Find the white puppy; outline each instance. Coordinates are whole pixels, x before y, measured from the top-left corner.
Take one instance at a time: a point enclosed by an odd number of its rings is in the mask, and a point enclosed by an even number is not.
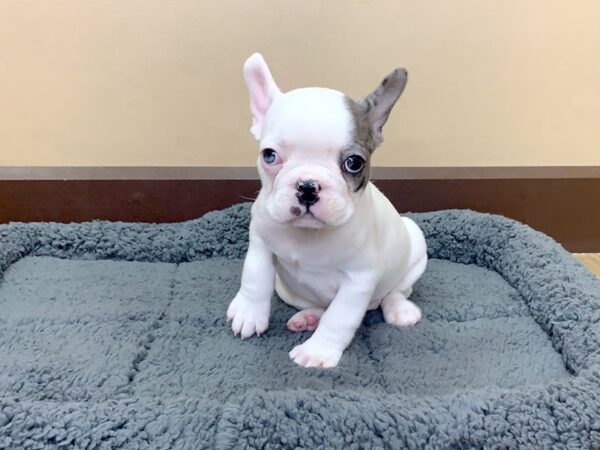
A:
[[[252,207],[248,251],[244,265],[240,289],[228,308],[227,314],[235,334],[245,338],[264,332],[268,327],[272,295],[274,288],[282,301],[300,310],[287,323],[291,331],[315,330],[309,339],[292,349],[289,355],[297,364],[307,367],[332,367],[337,365],[345,348],[349,345],[367,310],[381,306],[386,323],[397,326],[412,326],[421,319],[421,310],[408,299],[413,285],[423,273],[427,262],[426,243],[422,232],[412,220],[401,217],[390,202],[369,180],[371,154],[382,141],[382,129],[393,106],[406,86],[407,74],[403,68],[390,73],[372,93],[360,102],[355,102],[340,92],[323,88],[305,88],[282,93],[276,85],[262,56],[254,53],[244,64],[244,75],[250,94],[250,106],[253,118],[251,133],[261,142],[257,165],[263,187]]]

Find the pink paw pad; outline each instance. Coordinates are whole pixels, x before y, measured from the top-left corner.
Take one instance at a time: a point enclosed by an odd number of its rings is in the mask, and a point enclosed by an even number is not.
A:
[[[320,318],[321,312],[317,312],[310,310],[312,311],[301,311],[292,316],[287,323],[288,329],[293,332],[312,331],[316,330]]]

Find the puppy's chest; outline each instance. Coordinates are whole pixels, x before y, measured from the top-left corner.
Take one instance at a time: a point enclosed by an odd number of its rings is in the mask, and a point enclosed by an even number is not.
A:
[[[275,232],[263,237],[272,253],[280,260],[286,263],[307,268],[314,267],[329,267],[336,266],[347,258],[349,249],[347,245],[340,245],[337,239],[312,239],[308,237],[291,233],[288,234]]]
[[[334,266],[313,265],[298,261],[294,262],[278,257],[276,258],[276,267],[279,272],[285,272],[286,275],[292,277],[296,283],[309,285],[322,284],[326,280],[331,280],[337,285],[343,274],[343,272]]]
[[[318,244],[314,242],[297,242],[284,240],[273,246],[272,250],[276,260],[275,265],[278,274],[286,286],[295,294],[307,300],[326,306],[335,297],[344,276],[343,265],[343,257],[333,248],[322,243]]]
[[[277,273],[284,284],[290,292],[304,299],[319,305],[326,306],[330,303],[335,296],[341,284],[344,275],[343,271],[334,266],[325,266],[321,264],[313,264],[302,261],[293,261],[280,257],[276,257],[275,265]]]
[[[332,248],[328,251],[327,247],[308,245],[298,246],[282,245],[274,249],[273,253],[276,258],[277,265],[281,266],[287,272],[300,282],[305,282],[314,281],[319,278],[330,277],[335,274],[340,273],[340,267],[342,259]]]

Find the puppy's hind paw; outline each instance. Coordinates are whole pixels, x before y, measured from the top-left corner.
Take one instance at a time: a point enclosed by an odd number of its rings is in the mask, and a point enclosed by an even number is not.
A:
[[[309,331],[313,331],[317,328],[320,318],[324,311],[323,309],[317,308],[310,308],[298,312],[295,314],[288,320],[287,325],[288,330],[295,332]]]
[[[401,294],[397,293],[391,293],[383,301],[381,306],[385,321],[389,324],[400,327],[407,327],[412,326],[419,322],[422,316],[420,308]]]

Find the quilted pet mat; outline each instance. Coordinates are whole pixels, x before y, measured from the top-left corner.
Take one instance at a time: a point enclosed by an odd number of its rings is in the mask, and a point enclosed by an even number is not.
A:
[[[234,337],[225,319],[226,307],[237,291],[247,243],[249,204],[241,204],[186,223],[160,225],[100,222],[76,224],[8,224],[0,228],[0,449],[74,449],[401,448],[600,448],[600,282],[549,237],[503,217],[461,210],[410,215],[426,232],[431,260],[411,299],[423,309],[423,320],[414,328],[398,329],[385,324],[379,311],[370,312],[338,367],[328,370],[302,369],[289,360],[288,351],[308,337],[308,333],[292,334],[285,324],[294,311],[274,297],[271,325],[265,335],[243,341]]]

